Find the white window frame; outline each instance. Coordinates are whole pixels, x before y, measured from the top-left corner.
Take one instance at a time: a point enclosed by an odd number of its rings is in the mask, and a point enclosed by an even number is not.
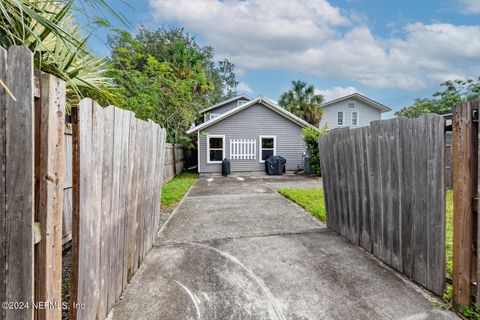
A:
[[[221,114],[213,113],[207,113],[209,114],[205,114],[205,118],[204,120],[205,122],[216,118],[220,117]],[[214,116],[213,118],[211,117]]]
[[[211,134],[213,135],[208,135],[206,136],[207,150],[207,164],[217,164],[222,163],[223,159],[225,159],[225,151],[226,147],[225,142],[225,135],[219,135]],[[210,158],[210,144],[209,142],[210,138],[222,138],[222,161],[211,161]],[[216,148],[212,150],[217,150],[217,148]]]
[[[354,101],[348,101],[347,104],[347,108],[352,109],[356,108],[356,102]],[[350,107],[350,104],[353,104],[353,107]]]
[[[248,100],[240,99],[238,100],[237,101],[237,107],[242,105],[248,102]]]
[[[343,111],[338,111],[337,114],[337,120],[336,118],[337,126],[339,127],[343,127],[345,124],[345,112]],[[342,124],[339,124],[338,117],[341,112],[342,116]]]
[[[360,126],[359,125],[359,112],[355,110],[356,111],[352,111],[351,114],[351,126],[356,127]],[[357,119],[356,117],[357,123],[355,124],[353,124],[353,113],[356,113],[357,115]]]
[[[274,143],[273,154],[275,157],[277,148],[276,147],[276,136],[274,135],[259,135],[259,161],[260,163],[264,163],[266,161],[262,159],[262,150],[263,152],[262,143],[262,139],[265,138],[272,138],[274,139]],[[266,149],[264,150],[268,150],[270,149]]]

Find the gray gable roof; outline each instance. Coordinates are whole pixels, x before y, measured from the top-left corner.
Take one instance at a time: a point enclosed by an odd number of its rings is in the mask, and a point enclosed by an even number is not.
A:
[[[205,122],[187,131],[187,135],[197,131],[208,127],[243,110],[247,109],[247,108],[256,104],[260,104],[283,116],[298,125],[302,127],[309,127],[317,129],[317,128],[300,118],[291,113],[279,106],[269,99],[264,97],[259,97],[222,114],[218,117]]]
[[[236,96],[232,98],[221,102],[209,107],[203,109],[199,111],[199,113],[203,113],[215,109],[224,105],[235,101],[241,99],[251,101],[252,99],[252,98],[246,95],[239,95],[241,96]]]
[[[341,101],[350,99],[355,98],[375,108],[380,110],[382,113],[385,112],[391,111],[391,108],[388,107],[384,105],[365,96],[358,93],[355,93],[345,96],[326,102],[321,105],[321,107],[327,107],[333,104]]]

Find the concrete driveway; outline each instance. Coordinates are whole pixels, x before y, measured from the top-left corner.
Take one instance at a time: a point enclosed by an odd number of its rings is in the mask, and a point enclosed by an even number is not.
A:
[[[308,188],[321,186],[320,180],[293,176],[271,177],[260,176],[256,177],[201,177],[160,232],[156,243],[110,316],[115,319],[343,319],[457,319],[455,314],[438,309],[439,302],[422,290],[328,229],[302,209],[276,193],[275,189],[283,186]]]

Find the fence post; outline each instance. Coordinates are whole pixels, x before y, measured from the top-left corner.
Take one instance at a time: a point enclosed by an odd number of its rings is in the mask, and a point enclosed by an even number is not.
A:
[[[473,118],[474,112],[478,112],[478,103],[465,103],[455,106],[453,114],[453,178],[454,200],[454,211],[453,272],[452,276],[453,284],[453,298],[455,306],[461,310],[470,304],[471,291],[472,283],[475,277],[474,270],[475,256],[474,258],[475,234],[475,219],[473,203],[477,195],[478,187],[477,183],[478,177],[478,117],[476,123]]]
[[[33,55],[28,49],[18,46],[11,46],[7,52],[0,47],[0,77],[9,89],[10,93],[0,86],[0,181],[1,185],[0,191],[0,302],[26,302],[30,304],[33,299],[34,287],[34,240],[33,233],[34,211],[34,190],[33,186],[34,156],[34,144],[33,131],[34,127],[33,62]],[[33,319],[33,309],[31,307],[18,310],[0,308],[0,319]]]
[[[476,251],[475,249],[476,257],[476,281],[477,285],[476,298],[476,303],[477,307],[480,307],[480,252],[479,254],[480,246],[480,214],[478,200],[480,196],[480,164],[479,166],[480,160],[480,130],[478,130],[478,124],[480,109],[480,102],[477,101],[475,106],[476,110],[477,130],[477,135],[478,134],[476,139],[477,143],[477,171],[478,169],[476,176],[477,180],[476,193],[476,207],[474,208],[476,212],[475,216],[477,220],[476,233],[476,239],[474,239],[476,246]]]
[[[51,75],[37,72],[37,76],[39,80],[39,96],[35,103],[35,220],[39,225],[41,239],[35,247],[35,302],[55,302],[59,304],[57,307],[39,308],[35,310],[35,319],[61,319],[62,262],[62,224],[63,202],[64,158],[64,140],[66,87],[65,82]]]

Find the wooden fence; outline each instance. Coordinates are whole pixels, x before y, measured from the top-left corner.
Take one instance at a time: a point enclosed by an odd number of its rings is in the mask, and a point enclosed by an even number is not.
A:
[[[73,200],[73,182],[72,171],[73,167],[72,164],[73,150],[72,131],[71,126],[65,128],[64,141],[64,150],[65,154],[64,161],[64,185],[63,189],[64,201],[63,209],[62,230],[62,246],[70,242],[72,238],[72,222]]]
[[[184,155],[184,149],[182,145],[176,144],[174,149],[173,144],[167,143],[165,149],[165,157],[163,171],[163,183],[170,181],[176,175],[180,174],[183,170],[185,162]]]
[[[65,83],[48,74],[36,73],[37,84],[34,84],[33,59],[31,52],[24,48],[13,46],[7,52],[0,47],[0,79],[5,80],[8,91],[0,85],[0,165],[1,169],[0,178],[0,301],[8,303],[7,308],[0,309],[0,319],[46,319],[60,319],[62,256],[61,245],[63,193],[63,142],[65,91]],[[47,301],[59,304],[54,308],[32,308],[33,301]]]
[[[478,199],[480,195],[479,146],[479,101],[457,105],[454,109],[453,116],[453,179],[454,209],[453,270],[452,274],[453,286],[453,298],[455,306],[461,310],[472,303],[471,296],[477,296],[476,304],[480,307],[480,256],[477,251],[480,246],[480,223],[478,207]],[[477,284],[477,291],[472,290],[474,282]]]
[[[31,54],[18,47],[13,47],[7,52],[0,47],[0,79],[3,79],[13,95],[9,95],[1,86],[0,103],[0,167],[2,171],[0,175],[0,276],[0,302],[20,301],[25,302],[33,300],[34,294],[34,240],[33,236],[34,224],[34,152],[35,142],[33,138],[34,134],[34,98],[32,90],[33,84],[33,66]],[[0,319],[31,319],[33,315],[32,309],[20,310],[12,310],[1,307],[0,312]]]
[[[160,215],[160,193],[162,181],[162,171],[166,132],[155,123],[138,120],[132,112],[112,107],[103,108],[89,99],[83,99],[73,114],[73,230],[72,250],[74,258],[72,262],[72,302],[83,303],[88,307],[84,309],[70,308],[71,319],[104,319],[124,289],[130,277],[135,273],[152,244],[158,228]]]
[[[67,127],[65,129],[65,168],[64,191],[63,222],[63,229],[62,244],[67,248],[72,238],[72,216],[73,206],[72,191],[73,187],[72,174],[72,135],[71,128]],[[163,184],[169,181],[174,177],[173,162],[173,154],[172,156],[173,149],[172,144],[166,143],[165,146],[165,151],[163,171]],[[182,172],[184,165],[184,150],[182,145],[177,145],[176,149],[177,169],[177,174]]]
[[[445,209],[444,154],[444,131],[445,121],[441,116],[427,115],[414,120],[402,118],[371,122],[371,126],[354,129],[344,128],[332,130],[329,134],[319,137],[319,144],[327,213],[327,225],[334,230],[388,264],[438,295],[442,295],[445,285]]]
[[[0,302],[8,302],[0,310],[0,319],[62,319],[62,225],[70,226],[69,220],[63,220],[64,204],[73,206],[72,239],[72,271],[70,319],[103,319],[119,297],[129,279],[136,271],[153,242],[158,226],[166,131],[155,124],[136,119],[133,113],[113,107],[102,108],[90,99],[83,100],[78,108],[73,108],[75,117],[73,137],[65,127],[65,110],[66,88],[65,83],[51,75],[33,71],[33,54],[25,48],[14,46],[7,51],[0,48],[0,162]],[[73,170],[68,168],[68,163],[73,163]]]

